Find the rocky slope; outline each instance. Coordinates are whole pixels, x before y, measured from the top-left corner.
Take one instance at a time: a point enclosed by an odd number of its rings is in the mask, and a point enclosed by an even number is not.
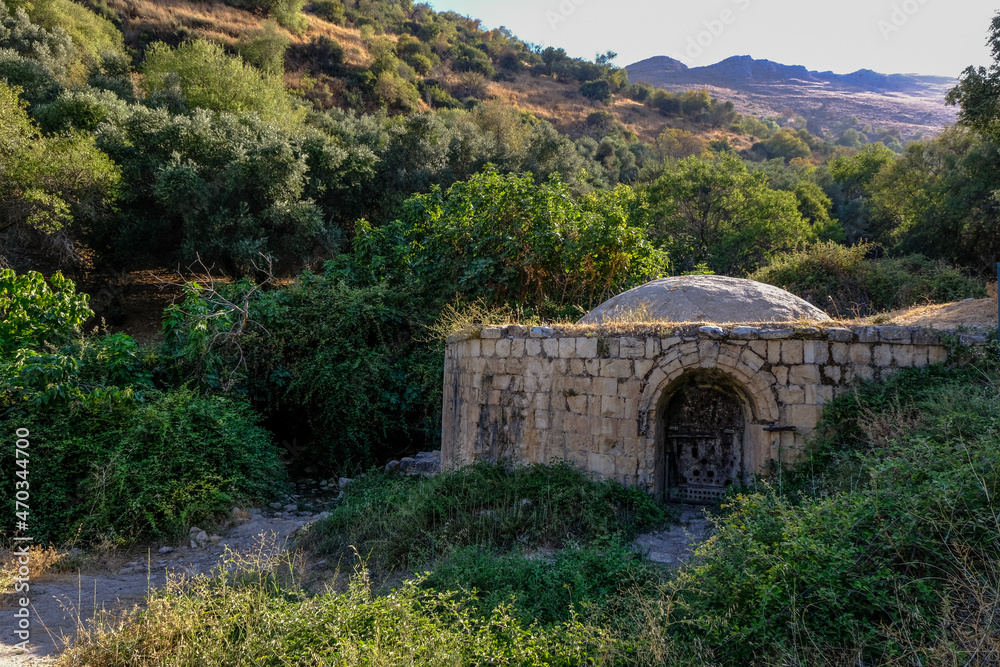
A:
[[[705,87],[717,98],[732,100],[740,112],[754,115],[785,116],[789,109],[802,116],[813,126],[857,116],[860,123],[899,130],[905,136],[936,134],[944,126],[954,122],[957,110],[944,104],[946,92],[958,82],[952,78],[903,74],[883,74],[864,69],[848,74],[813,71],[798,65],[785,65],[744,55],[729,58],[713,65],[690,68],[678,60],[665,56],[657,56],[626,66],[630,79],[674,91]]]

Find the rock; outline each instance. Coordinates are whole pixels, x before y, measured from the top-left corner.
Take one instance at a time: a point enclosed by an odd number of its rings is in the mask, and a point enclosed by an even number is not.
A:
[[[191,549],[196,549],[200,548],[196,541],[192,539],[190,542],[190,545],[189,545]]]
[[[174,548],[167,546],[166,546],[159,548],[158,553],[162,555],[169,554],[174,552]]]
[[[389,473],[394,472],[398,470],[400,466],[400,460],[392,460],[386,464],[385,468],[385,472]]]
[[[189,530],[189,536],[193,536],[197,534],[202,531],[202,529],[198,527],[191,527]]]
[[[428,452],[418,452],[415,457],[405,457],[399,461],[399,472],[407,474],[415,474],[432,475],[440,472],[440,450]]]
[[[206,531],[202,530],[198,534],[194,536],[194,540],[200,545],[204,545],[208,541],[209,537]]]
[[[293,512],[297,510],[298,508],[298,504],[296,503],[290,503],[282,507],[282,509],[286,512]]]
[[[707,275],[661,278],[624,292],[606,301],[579,320],[580,324],[599,324],[616,321],[727,322],[789,322],[802,320],[817,321],[830,321],[829,316],[823,311],[791,293],[776,287],[753,281],[722,276]]]
[[[283,508],[283,504],[280,502],[273,502],[269,504],[269,507],[275,510],[280,510]]]
[[[338,481],[338,486],[340,489],[344,489],[352,483],[354,479],[344,477],[340,477]]]
[[[222,537],[216,534],[214,534],[210,536],[209,535],[208,539],[212,544],[217,546],[220,541],[221,541]]]

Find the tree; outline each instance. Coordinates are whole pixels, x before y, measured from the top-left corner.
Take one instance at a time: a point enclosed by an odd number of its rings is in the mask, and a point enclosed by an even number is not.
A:
[[[218,44],[200,39],[173,48],[161,42],[154,43],[148,50],[142,69],[143,74],[142,87],[148,96],[169,95],[173,87],[187,105],[216,111],[243,112],[256,112],[263,120],[288,125],[295,124],[304,114],[304,110],[296,109],[279,76],[266,74],[243,62],[241,58],[226,54]]]
[[[74,133],[43,137],[27,115],[26,105],[18,96],[19,90],[0,83],[0,233],[19,225],[48,234],[61,231],[77,218],[88,221],[102,214],[115,196],[121,172],[107,155],[95,148],[94,138]]]
[[[668,252],[677,272],[690,270],[700,264],[706,264],[719,274],[740,275],[752,272],[776,253],[788,251],[814,236],[808,224],[802,217],[794,193],[769,189],[765,174],[749,172],[743,162],[734,156],[724,155],[711,161],[691,157],[680,161],[648,187],[646,194],[649,210],[649,232],[654,241]]]
[[[641,228],[630,223],[631,211],[637,204],[633,191],[625,186],[575,200],[557,177],[539,185],[530,176],[502,175],[491,169],[443,191],[436,187],[430,194],[414,196],[406,202],[401,219],[379,229],[360,224],[356,238],[354,266],[373,272],[372,279],[384,278],[448,299],[472,300],[481,298],[492,304],[517,304],[533,308],[536,312],[578,304],[589,308],[618,292],[656,276],[666,265],[665,257],[650,246]]]
[[[950,90],[946,98],[947,104],[960,106],[959,121],[978,132],[996,140],[1000,139],[1000,67],[1000,11],[991,20],[987,42],[992,52],[993,62],[988,68],[970,66],[963,71],[957,86]]]

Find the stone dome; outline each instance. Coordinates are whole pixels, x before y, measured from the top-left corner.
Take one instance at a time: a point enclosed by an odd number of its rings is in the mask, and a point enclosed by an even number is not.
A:
[[[621,319],[647,321],[741,323],[787,322],[802,320],[827,321],[831,318],[822,310],[786,291],[770,285],[749,280],[715,275],[696,275],[657,279],[622,293],[606,301],[579,320],[579,324],[597,324]]]

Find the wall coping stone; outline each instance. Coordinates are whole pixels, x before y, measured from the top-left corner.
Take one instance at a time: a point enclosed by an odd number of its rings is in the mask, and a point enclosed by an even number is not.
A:
[[[457,343],[473,339],[528,338],[627,338],[639,339],[660,338],[680,338],[682,342],[702,340],[754,340],[821,339],[844,343],[874,343],[928,345],[946,345],[950,339],[963,346],[982,345],[990,339],[990,334],[981,332],[958,332],[919,327],[868,325],[852,327],[834,327],[762,328],[746,325],[731,327],[695,324],[690,325],[654,327],[617,330],[604,326],[584,327],[574,326],[564,331],[555,326],[542,326],[528,327],[517,325],[482,327],[476,326],[458,331],[448,336],[447,343]]]

